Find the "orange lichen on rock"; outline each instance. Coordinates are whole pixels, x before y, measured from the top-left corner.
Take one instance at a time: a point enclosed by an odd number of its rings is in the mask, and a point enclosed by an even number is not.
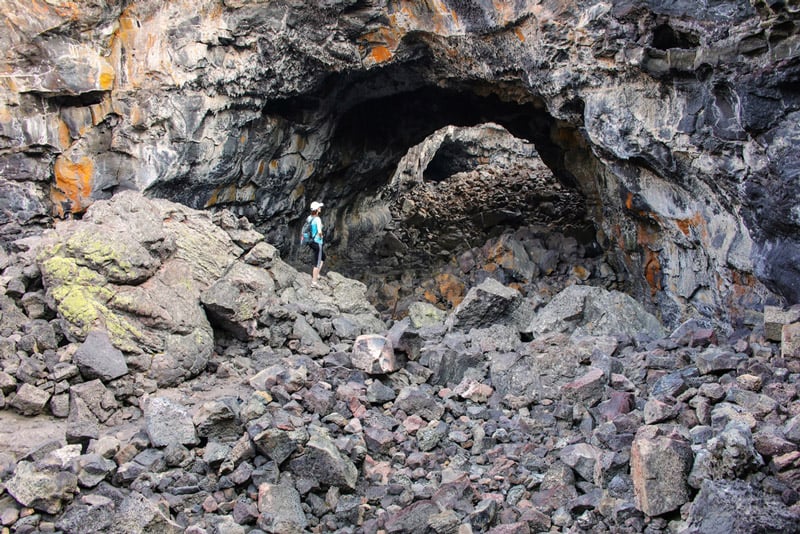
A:
[[[66,156],[62,155],[56,159],[54,170],[55,181],[51,189],[51,198],[55,215],[62,217],[69,213],[82,213],[92,202],[91,196],[93,180],[94,162],[89,158],[85,156],[76,161],[69,160]]]
[[[454,307],[458,305],[463,299],[465,287],[464,283],[454,275],[447,273],[443,273],[436,276],[435,279],[439,292],[444,300],[451,306]]]
[[[704,241],[708,241],[708,230],[705,218],[699,213],[697,213],[691,217],[683,219],[675,219],[675,224],[686,237],[696,237]]]
[[[641,246],[643,253],[643,258],[644,276],[651,290],[651,295],[653,296],[662,289],[662,269],[660,263],[658,252],[654,251],[650,246],[656,244],[657,236],[649,229],[641,225],[639,225],[637,235],[637,243]]]
[[[377,63],[382,63],[392,58],[392,52],[385,46],[378,46],[373,48],[370,54],[372,59]]]
[[[240,187],[235,184],[230,184],[222,186],[213,191],[206,203],[204,208],[208,208],[220,204],[235,202],[250,202],[255,199],[255,193],[257,188],[252,184],[249,183],[244,186]]]
[[[645,249],[645,253],[646,259],[644,269],[645,278],[651,290],[651,296],[654,296],[662,287],[661,283],[662,279],[662,270],[657,252],[653,251],[649,249]]]

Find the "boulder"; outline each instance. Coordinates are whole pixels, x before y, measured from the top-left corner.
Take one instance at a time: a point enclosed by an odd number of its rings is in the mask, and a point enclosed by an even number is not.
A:
[[[17,464],[13,476],[5,484],[6,490],[11,495],[21,504],[49,514],[56,514],[60,512],[65,501],[70,502],[78,489],[78,480],[75,474],[62,470],[60,466],[49,465],[41,468],[32,462],[22,461]]]
[[[358,478],[358,470],[350,459],[342,455],[327,431],[321,427],[311,426],[309,430],[309,439],[305,446],[304,453],[289,462],[291,472],[298,476],[310,478],[324,485],[354,489]]]
[[[532,313],[531,309],[516,289],[506,286],[492,278],[488,278],[480,284],[470,289],[465,298],[448,317],[446,321],[447,328],[467,331],[471,328],[488,326],[494,324],[507,324],[516,326],[521,330],[525,329]]]
[[[123,354],[120,350],[113,346],[106,332],[102,330],[93,330],[87,336],[85,340],[75,352],[73,359],[84,379],[88,380],[99,379],[104,383],[128,374],[128,367]]]
[[[798,532],[798,515],[796,511],[786,506],[777,495],[770,495],[743,480],[715,480],[707,479],[702,481],[697,497],[693,501],[690,514],[686,520],[686,532],[709,534],[719,534],[755,532],[773,532],[794,533]]]
[[[62,221],[43,241],[38,251],[38,266],[41,271],[48,301],[64,321],[69,335],[79,340],[86,340],[90,332],[103,329],[113,345],[124,353],[129,363],[134,362],[138,372],[144,372],[160,385],[174,385],[204,369],[213,346],[212,330],[200,304],[200,294],[220,277],[241,251],[224,231],[213,224],[208,215],[169,202],[150,200],[138,193],[129,191],[93,205],[82,220]]]
[[[657,516],[677,509],[689,500],[691,495],[687,480],[692,465],[693,455],[691,447],[688,441],[677,435],[663,435],[655,426],[644,426],[637,432],[631,448],[631,477],[633,482],[636,507],[649,516]]]
[[[23,383],[19,388],[9,405],[24,415],[37,415],[43,413],[51,396],[51,394],[28,383]]]
[[[257,319],[261,311],[260,301],[275,295],[276,286],[273,279],[265,269],[240,262],[235,262],[230,269],[201,295],[200,300],[205,309],[211,323],[229,332],[237,338],[246,340],[256,335],[257,325]]]
[[[665,336],[665,330],[657,318],[645,310],[642,305],[631,297],[618,291],[608,291],[600,287],[573,285],[565,288],[537,313],[528,326],[528,330],[535,336],[553,332],[560,333],[597,336],[614,335],[636,336],[643,335],[653,339]]]
[[[185,529],[171,520],[159,506],[157,502],[152,501],[139,492],[134,491],[123,499],[118,507],[111,526],[108,532],[115,534],[143,534],[157,532],[164,534],[182,534]]]
[[[354,342],[350,357],[353,367],[364,371],[369,374],[384,374],[393,372],[399,369],[391,341],[387,338],[383,336],[372,334],[365,334],[357,337]]]
[[[191,416],[185,407],[174,401],[161,397],[151,397],[144,405],[144,424],[151,443],[155,447],[167,447],[177,445],[197,445],[199,441]]]
[[[294,487],[288,483],[276,484],[265,483],[260,485],[258,489],[258,510],[260,514],[258,521],[259,527],[273,533],[286,532],[299,532],[306,528],[308,522],[303,510],[300,495]]]

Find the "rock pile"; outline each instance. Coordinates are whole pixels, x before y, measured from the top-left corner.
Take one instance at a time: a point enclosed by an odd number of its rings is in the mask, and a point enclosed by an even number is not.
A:
[[[64,423],[34,443],[16,443],[0,455],[0,521],[5,532],[233,533],[350,532],[517,533],[540,532],[800,532],[800,401],[796,390],[800,367],[800,309],[766,308],[760,328],[726,335],[693,318],[670,332],[627,295],[580,282],[531,295],[494,276],[480,280],[448,313],[423,300],[408,306],[405,318],[386,325],[366,299],[366,286],[331,272],[313,289],[308,275],[292,269],[243,222],[223,213],[213,217],[171,204],[124,193],[92,207],[84,220],[60,224],[48,237],[18,241],[3,262],[1,417],[22,414]],[[121,232],[121,220],[137,231]]]

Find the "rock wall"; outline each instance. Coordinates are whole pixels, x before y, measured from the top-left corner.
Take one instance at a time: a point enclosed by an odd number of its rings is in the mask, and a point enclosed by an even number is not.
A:
[[[76,2],[2,0],[0,43],[0,225],[7,241],[35,232],[53,216],[79,215],[93,202],[125,189],[137,189],[195,207],[228,207],[254,221],[281,250],[290,249],[294,229],[312,198],[326,202],[334,252],[354,222],[388,182],[408,149],[441,127],[494,122],[532,143],[559,182],[583,195],[600,243],[618,269],[628,274],[635,295],[654,304],[669,324],[696,313],[733,326],[752,321],[747,312],[775,300],[800,302],[800,216],[798,170],[798,9],[788,4],[758,0],[565,2],[555,0],[508,2],[326,0],[318,2],[239,0],[87,0]]]

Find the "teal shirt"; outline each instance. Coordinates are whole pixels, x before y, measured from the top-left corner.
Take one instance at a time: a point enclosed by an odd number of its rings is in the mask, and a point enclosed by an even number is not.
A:
[[[312,238],[316,243],[321,244],[323,243],[323,226],[320,217],[316,216],[312,216],[311,221],[311,234]]]

